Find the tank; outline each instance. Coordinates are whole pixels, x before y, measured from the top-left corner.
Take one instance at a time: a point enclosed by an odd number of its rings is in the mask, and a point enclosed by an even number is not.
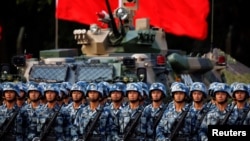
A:
[[[215,61],[214,57],[207,57],[210,55],[206,55],[201,57],[192,57],[187,55],[181,51],[177,50],[169,50],[168,47],[164,31],[160,28],[156,28],[150,27],[150,19],[144,18],[133,20],[134,13],[138,8],[138,1],[122,0],[121,6],[114,11],[111,10],[108,0],[106,0],[107,12],[103,11],[98,13],[99,19],[107,25],[107,28],[101,28],[96,24],[92,24],[89,29],[76,29],[72,32],[77,43],[81,45],[81,56],[77,56],[77,49],[57,49],[40,51],[40,60],[26,60],[26,65],[22,66],[22,70],[20,73],[27,81],[48,82],[53,82],[58,83],[66,81],[70,82],[85,81],[89,82],[98,81],[116,82],[121,81],[127,83],[129,82],[140,81],[150,84],[154,82],[160,82],[164,84],[168,87],[175,81],[181,81],[190,86],[195,81],[203,82],[208,85],[212,82],[224,82],[222,70],[225,68],[225,64],[222,65]]]

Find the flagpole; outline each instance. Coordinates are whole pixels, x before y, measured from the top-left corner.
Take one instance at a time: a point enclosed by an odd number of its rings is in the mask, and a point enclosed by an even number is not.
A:
[[[58,20],[55,14],[55,49],[58,49]],[[58,0],[55,0],[55,8],[57,8]]]
[[[210,50],[211,48],[211,53],[213,49],[214,44],[213,46],[214,42],[213,44],[214,40],[213,37],[214,23],[214,0],[210,0],[212,1],[211,8],[211,31],[210,35],[211,33],[210,38],[211,46]]]
[[[55,48],[58,49],[58,20],[59,19],[55,18]]]

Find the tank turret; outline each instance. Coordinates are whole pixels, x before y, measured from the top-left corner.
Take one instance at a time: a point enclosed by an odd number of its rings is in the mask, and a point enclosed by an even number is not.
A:
[[[121,63],[121,68],[119,76],[125,81],[130,81],[132,77],[139,81],[144,81],[150,83],[157,81],[164,83],[168,82],[166,77],[167,73],[166,58],[168,48],[165,36],[165,32],[161,29],[155,28],[150,28],[150,20],[147,18],[142,18],[134,20],[134,13],[138,8],[138,0],[122,0],[121,8],[120,6],[112,13],[108,0],[105,0],[106,2],[108,12],[103,11],[99,14],[100,18],[106,18],[100,20],[105,22],[108,26],[108,28],[102,29],[96,24],[91,24],[89,30],[82,29],[78,29],[74,30],[74,35],[76,40],[78,44],[82,44],[82,53],[87,57],[93,57],[97,59],[102,60],[108,59],[112,57],[118,57]],[[160,60],[156,60],[158,56],[161,56]],[[164,61],[160,63],[158,61]]]
[[[103,10],[97,14],[100,21],[107,25],[107,28],[102,28],[95,24],[90,25],[89,29],[74,29],[73,34],[77,44],[81,45],[82,56],[76,56],[76,50],[71,49],[67,50],[59,49],[56,50],[40,51],[41,60],[29,65],[27,70],[25,71],[27,75],[27,80],[32,81],[55,82],[55,83],[67,81],[73,83],[79,81],[84,81],[88,82],[99,81],[115,82],[120,81],[127,83],[130,82],[141,81],[150,84],[156,82],[160,82],[164,84],[168,87],[175,81],[181,81],[190,86],[195,81],[206,82],[206,84],[216,81],[222,81],[221,76],[222,76],[221,71],[226,66],[214,67],[224,63],[215,63],[212,59],[205,57],[192,57],[178,51],[169,50],[168,47],[164,31],[160,28],[155,28],[150,26],[150,19],[144,18],[134,19],[134,14],[138,8],[138,0],[123,0],[120,6],[112,12],[108,0],[105,0],[107,7],[107,12]]]
[[[109,20],[108,24],[109,28],[102,29],[96,24],[91,24],[89,30],[82,29],[78,29],[74,30],[74,35],[76,40],[78,44],[82,44],[82,53],[87,56],[100,55],[108,55],[112,53],[161,53],[166,55],[167,51],[167,45],[164,31],[160,29],[154,29],[150,27],[149,19],[147,18],[136,19],[134,27],[132,18],[134,12],[138,7],[138,1],[129,1],[123,0],[122,6],[116,9],[114,13],[111,11],[108,0],[106,0],[107,7],[109,16]],[[117,25],[114,17],[118,18],[119,24]],[[128,3],[132,3],[132,5]]]

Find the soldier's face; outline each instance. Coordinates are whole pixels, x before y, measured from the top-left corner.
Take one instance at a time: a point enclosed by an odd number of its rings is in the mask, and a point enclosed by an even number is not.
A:
[[[227,93],[223,92],[216,92],[215,94],[215,98],[216,102],[220,104],[220,103],[224,103],[227,102]]]
[[[40,93],[38,92],[40,91],[33,90],[31,91],[29,91],[29,97],[30,101],[35,101],[39,100]]]
[[[235,95],[235,100],[239,101],[242,102],[240,101],[245,101],[246,99],[246,95],[248,94],[244,91],[236,91],[234,95]]]
[[[70,97],[66,97],[68,98],[64,98],[63,101],[64,103],[68,104],[70,100]]]
[[[122,92],[118,91],[113,91],[110,96],[112,101],[114,102],[118,102],[122,100]]]
[[[16,95],[15,91],[11,90],[8,90],[4,92],[5,100],[8,101],[14,101],[16,96]]]
[[[78,91],[73,91],[72,94],[72,100],[76,102],[80,101],[79,102],[82,100],[82,94],[83,96],[82,92]]]
[[[185,93],[183,92],[175,92],[174,95],[174,101],[178,103],[186,101],[185,100]]]
[[[94,102],[99,101],[99,99],[100,97],[98,92],[96,91],[89,91],[88,93],[89,101]]]
[[[162,92],[159,90],[153,90],[151,93],[152,102],[153,101],[158,101],[162,99]]]
[[[200,91],[193,91],[192,94],[192,98],[194,102],[201,102],[203,97],[203,93]]]
[[[45,95],[46,97],[47,102],[52,102],[56,100],[57,94],[55,91],[46,91]]]
[[[128,100],[131,102],[138,101],[139,99],[139,92],[135,91],[129,91],[128,94]]]

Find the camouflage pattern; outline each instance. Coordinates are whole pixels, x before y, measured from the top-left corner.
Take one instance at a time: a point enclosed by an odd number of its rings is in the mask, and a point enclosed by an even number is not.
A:
[[[19,127],[21,127],[20,124],[22,124],[22,120],[23,119],[17,117],[21,116],[17,116],[16,120],[15,118],[14,121],[10,127],[9,132],[6,133],[5,132],[3,137],[7,140],[8,138],[12,137],[18,141],[23,141],[23,132],[22,128]],[[9,120],[13,115],[16,111],[17,110],[19,109],[17,105],[16,104],[13,108],[9,109],[7,108],[6,104],[4,104],[0,106],[0,133],[2,133],[4,128],[5,128],[7,123],[8,123]]]
[[[69,141],[71,140],[71,136],[70,131],[72,127],[76,117],[76,115],[80,109],[81,109],[85,106],[83,104],[78,107],[74,107],[74,102],[73,102],[68,105],[62,108],[61,112],[63,116],[64,123],[63,128],[64,130],[65,140]]]
[[[46,103],[38,112],[37,110],[37,131],[36,131],[39,135],[43,132],[45,131],[46,126],[51,119],[51,118],[55,112],[59,110],[60,107],[57,103],[54,108],[50,109],[47,105]],[[55,121],[52,125],[52,126],[48,132],[49,132],[48,136],[55,137],[56,140],[59,141],[64,141],[65,139],[63,130],[63,126],[64,122],[63,117],[60,111],[58,115],[55,120]]]
[[[237,112],[238,114],[238,118],[236,122],[235,121],[234,125],[242,125],[244,121],[247,117],[247,113],[249,108],[250,108],[250,104],[246,101],[249,99],[249,93],[247,85],[245,83],[235,82],[230,85],[231,87],[231,94],[234,99],[234,101],[236,104],[236,106],[234,108],[234,112]],[[242,106],[243,104],[243,107],[241,107]],[[240,105],[240,108],[239,107]]]
[[[161,119],[156,129],[156,140],[158,141],[162,141],[169,140],[169,136],[172,132],[172,130],[175,126],[176,125],[176,121],[181,117],[183,111],[185,111],[189,109],[189,104],[186,103],[181,112],[177,112],[174,105],[174,102],[170,102]],[[185,137],[188,137],[190,132],[191,132],[190,129],[186,128],[181,128],[181,129],[178,133],[178,135],[181,135]],[[185,123],[188,124],[190,125],[190,123]]]
[[[175,121],[178,120],[182,112],[176,112],[173,102],[170,103],[156,129],[156,134],[154,137],[153,122],[159,113],[159,109],[163,108],[163,103],[158,109],[154,109],[151,103],[144,108],[141,104],[137,109],[131,109],[129,103],[122,103],[120,109],[115,109],[112,103],[105,106],[96,127],[95,128],[93,134],[102,138],[102,140],[108,141],[115,140],[122,140],[125,133],[125,128],[130,125],[130,120],[135,118],[135,114],[137,110],[143,111],[142,115],[137,124],[135,129],[130,136],[142,140],[156,141],[168,140],[168,136],[176,124]],[[220,111],[216,105],[216,104],[210,101],[204,104],[201,110],[195,109],[193,104],[192,104],[181,128],[177,136],[188,137],[187,140],[195,141],[200,140],[204,141],[207,140],[207,135],[208,125],[219,125],[229,110],[233,109],[226,123],[228,125],[250,125],[250,108],[248,88],[236,86],[245,84],[238,82],[234,83],[229,89],[219,89],[224,85],[228,84],[216,82],[213,87],[209,87],[210,93],[208,91],[208,96],[215,97],[215,92],[222,91],[235,98],[234,92],[239,90],[247,92],[247,97],[243,108],[239,108],[235,105],[234,107],[232,106],[236,101],[229,103],[227,107],[224,111]],[[70,141],[71,140],[77,140],[83,137],[89,128],[89,121],[93,120],[96,114],[96,110],[91,112],[90,105],[82,105],[76,109],[73,105],[73,102],[62,108],[54,124],[49,132],[49,136],[53,136],[58,140]],[[58,110],[59,105],[52,109],[48,109],[47,105],[40,104],[36,109],[32,108],[31,104],[28,104],[21,108],[13,126],[11,126],[11,132],[6,135],[12,134],[18,138],[17,140],[31,141],[35,137],[39,137],[41,133],[45,129],[44,125],[52,116],[54,112]],[[0,108],[0,131],[4,128],[2,124],[6,119],[12,115],[17,106],[16,105],[13,109],[7,110],[5,103]],[[14,90],[18,95],[20,89],[15,89],[17,85],[11,85],[15,83],[2,83],[3,90]],[[26,84],[28,87],[27,93],[31,90],[38,90],[42,96],[43,94],[43,89],[32,86],[32,82]],[[135,85],[134,89],[144,96],[143,90],[141,86]],[[176,91],[182,90],[181,87],[176,87],[175,84],[179,84],[179,82],[173,83],[173,84],[171,91],[177,90]],[[128,90],[133,89],[129,88],[125,90],[121,89],[124,95],[128,94]],[[187,89],[183,89],[183,92],[188,93],[191,98],[191,96]],[[182,111],[188,109],[188,104],[186,104]],[[167,91],[164,89],[164,95],[168,95]],[[203,113],[206,113],[204,119],[202,117]],[[129,83],[128,86],[132,84],[139,84],[137,83]],[[109,93],[111,89],[113,85],[110,85]],[[190,93],[193,89],[190,86]],[[149,96],[151,91],[148,88]],[[101,105],[98,106],[97,110],[99,110]],[[84,89],[83,93],[88,92]],[[5,87],[8,85],[14,87]],[[101,90],[100,94],[104,94]]]
[[[149,95],[149,87],[147,83],[143,82],[138,82],[138,84],[140,84],[142,88],[143,93],[143,97],[141,101],[142,105],[145,107],[151,103],[151,101]]]
[[[226,109],[222,111],[220,111],[217,107],[212,109],[213,110],[209,111],[203,120],[200,128],[199,135],[199,139],[202,141],[207,141],[208,139],[207,135],[208,131],[208,125],[217,125],[221,124],[221,120],[222,122],[224,118],[227,113],[232,107],[232,105],[230,104],[228,104]],[[235,109],[231,114],[226,123],[228,125],[234,125],[237,121],[238,113]]]
[[[159,114],[161,111],[162,109],[163,111],[164,106],[168,106],[163,103],[162,103],[159,108],[154,108],[152,105],[152,104],[147,105],[144,109],[141,117],[140,128],[141,126],[141,134],[143,134],[143,136],[146,140],[150,141],[154,141],[155,137],[155,130],[153,126],[154,126],[154,121],[155,123],[156,118],[158,118]]]
[[[247,115],[244,120],[243,125],[250,125],[250,110],[248,108],[248,112]]]
[[[119,139],[123,139],[123,135],[125,134],[125,129],[128,128],[135,118],[138,113],[138,112],[142,112],[144,107],[142,106],[138,106],[137,108],[133,109],[132,110],[129,104],[122,108],[122,109],[119,115],[119,118],[116,124],[117,124],[119,129],[118,128]],[[140,118],[139,120],[135,126],[136,126],[135,128],[131,133],[130,137],[138,139],[143,139],[142,133],[141,135],[143,129],[142,128],[140,122],[141,124]]]
[[[3,87],[1,82],[0,85],[0,105],[4,104],[1,102],[3,102],[2,93]]]
[[[27,100],[26,102],[27,96],[28,88],[26,83],[22,82],[18,82],[17,85],[19,87],[20,93],[20,97],[17,98],[17,104],[19,107],[23,107],[27,105]]]
[[[74,107],[73,105],[74,103],[73,102],[71,103],[67,106],[62,109],[63,113],[67,114],[67,118],[69,118],[69,120],[72,124],[73,123],[76,117],[76,115],[80,109],[81,109],[86,105],[83,105],[83,104],[78,107]]]
[[[249,103],[245,103],[244,107],[242,108],[238,108],[236,104],[233,111],[233,114],[230,115],[229,119],[233,118],[237,120],[231,121],[233,123],[230,125],[242,125],[244,122],[245,121],[247,120],[247,116],[245,117],[244,117],[247,112],[249,111],[250,105]],[[249,123],[248,125],[250,125]]]
[[[199,137],[198,132],[202,121],[204,117],[207,113],[208,112],[212,109],[212,106],[210,102],[203,104],[202,108],[200,109],[195,108],[194,105],[195,104],[192,104],[188,113],[185,119],[183,130],[189,131],[187,133],[191,134],[189,135],[189,139],[192,141],[198,141],[199,139]]]
[[[167,91],[165,85],[161,83],[157,82],[154,83],[153,82],[147,90],[146,88],[147,92],[148,93],[146,93],[149,100],[152,101],[149,105],[144,108],[141,118],[140,126],[142,127],[141,132],[145,138],[145,139],[150,141],[151,139],[152,141],[155,139],[156,133],[156,126],[158,125],[159,121],[162,117],[163,114],[166,109],[168,104],[164,104],[163,100],[167,95]]]
[[[80,109],[77,114],[72,128],[71,131],[72,140],[76,141],[79,139],[81,139],[87,134],[85,133],[89,130],[89,126],[95,117],[95,114],[96,116],[98,110],[101,110],[101,105],[98,106],[96,110],[92,111],[90,108],[90,106],[89,105]],[[101,137],[101,140],[104,141],[108,141],[112,140],[112,137],[116,137],[117,135],[117,128],[114,123],[110,110],[108,108],[104,107],[102,110],[101,116],[100,116],[98,121],[97,119],[97,123],[93,130],[93,136],[97,137],[97,136]]]
[[[43,104],[39,104],[38,107],[34,108],[33,108],[31,104],[27,104],[27,105],[23,107],[20,111],[20,118],[22,119],[22,123],[20,128],[24,131],[24,140],[27,141],[33,141],[31,140],[35,137],[39,137],[40,135],[38,131],[37,130],[37,125],[38,115],[39,111],[43,108],[44,105]]]
[[[225,83],[216,83],[212,89],[211,91],[212,91],[211,95],[214,100],[215,100],[216,106],[211,109],[210,110],[206,115],[203,120],[200,127],[199,132],[199,139],[202,141],[207,141],[208,139],[207,135],[208,131],[208,125],[220,125],[224,124],[229,125],[233,125],[237,122],[238,116],[239,115],[238,110],[234,110],[235,106],[235,104],[234,102],[230,103],[226,102],[231,98],[232,94],[231,91],[231,87]],[[225,98],[224,102],[222,98],[220,102],[216,101],[217,92],[219,94],[223,93],[226,97]],[[225,118],[227,115],[228,117],[226,121]],[[224,107],[225,105],[225,109],[220,109]],[[230,115],[228,116],[228,112],[230,112]]]
[[[113,103],[110,103],[107,107],[106,105],[107,109],[109,109],[114,120],[115,121],[119,119],[119,114],[120,116],[121,111],[125,106],[124,102],[123,104],[122,102],[121,105],[117,110],[114,106]]]

